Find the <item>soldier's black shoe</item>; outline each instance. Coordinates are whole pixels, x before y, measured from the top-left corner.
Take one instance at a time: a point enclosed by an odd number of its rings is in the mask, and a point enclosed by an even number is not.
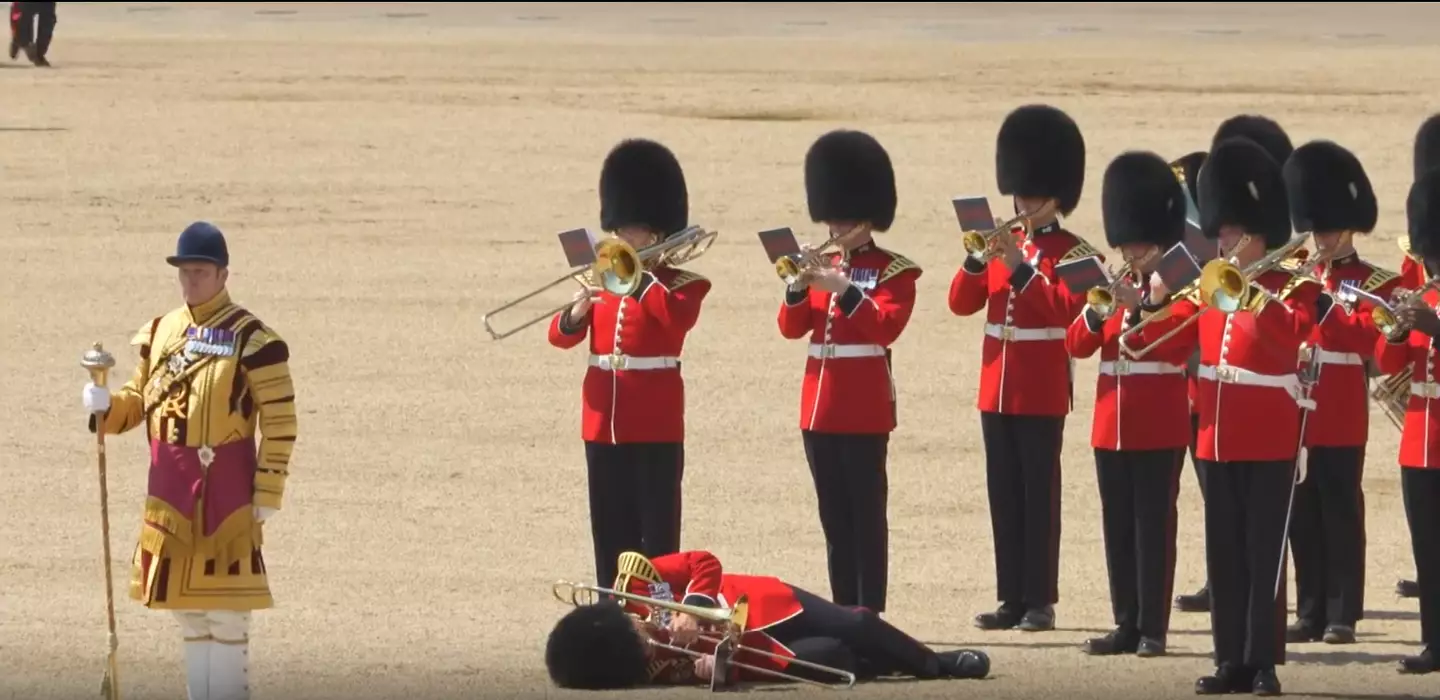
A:
[[[1304,643],[1321,641],[1323,637],[1323,628],[1304,621],[1299,621],[1289,625],[1286,630],[1286,643]]]
[[[1175,600],[1175,608],[1183,612],[1195,612],[1197,613],[1210,611],[1210,596],[1207,584],[1194,594],[1186,594],[1177,596]]]
[[[1054,630],[1055,620],[1053,606],[1048,605],[1041,608],[1035,608],[1027,610],[1018,626],[1019,630],[1030,632]]]
[[[1405,580],[1403,579],[1397,582],[1396,591],[1398,596],[1406,598],[1418,598],[1420,594],[1418,583],[1413,580]]]
[[[1403,674],[1428,674],[1440,670],[1440,666],[1432,649],[1427,647],[1420,655],[1403,658],[1399,663],[1397,670]]]
[[[1014,628],[1020,623],[1025,615],[1023,608],[1017,605],[1012,605],[1007,603],[1000,606],[998,610],[994,612],[982,613],[974,618],[975,626],[983,630],[1005,630]]]
[[[20,49],[20,47],[16,41],[12,38],[9,44],[8,54],[10,59],[13,60],[17,59]]]
[[[51,65],[45,57],[41,56],[42,57],[37,57],[32,60],[32,64],[37,67],[51,67]]]
[[[1243,693],[1251,692],[1254,687],[1255,674],[1252,670],[1234,666],[1223,664],[1217,668],[1215,675],[1203,677],[1197,680],[1195,690],[1197,694],[1204,695]]]
[[[1340,625],[1330,625],[1325,630],[1323,636],[1323,641],[1328,644],[1353,644],[1356,640],[1356,636],[1354,628],[1350,626]]]
[[[976,679],[985,678],[990,670],[990,659],[985,652],[977,650],[963,649],[939,653],[941,674],[951,678]]]
[[[1146,637],[1141,639],[1137,647],[1136,655],[1142,657],[1147,658],[1163,656],[1167,653],[1165,640]]]
[[[1256,674],[1253,683],[1253,694],[1261,696],[1277,696],[1282,694],[1282,687],[1273,667],[1259,670]]]
[[[1083,649],[1086,654],[1099,656],[1135,653],[1139,646],[1139,635],[1130,631],[1115,630],[1103,636],[1089,639],[1084,644]]]

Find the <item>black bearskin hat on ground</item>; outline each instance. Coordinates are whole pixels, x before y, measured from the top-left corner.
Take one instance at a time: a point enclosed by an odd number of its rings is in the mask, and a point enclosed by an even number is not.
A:
[[[804,174],[809,213],[813,222],[830,221],[867,221],[875,231],[885,232],[893,225],[898,199],[894,170],[887,152],[875,138],[865,132],[841,129],[824,134],[812,144],[805,157]]]
[[[1237,115],[1226,120],[1220,125],[1212,138],[1211,151],[1222,141],[1235,137],[1242,137],[1250,139],[1262,147],[1277,163],[1282,165],[1287,161],[1294,149],[1288,134],[1272,119],[1259,115]]]
[[[1419,180],[1426,172],[1440,166],[1440,114],[1435,114],[1428,118],[1417,130],[1414,147],[1414,179]]]
[[[1014,196],[1056,198],[1061,214],[1068,215],[1077,207],[1083,190],[1085,171],[1086,147],[1081,131],[1070,116],[1057,108],[1047,105],[1026,105],[1013,110],[1003,122],[997,137],[996,164],[997,184],[1001,194]]]
[[[1378,220],[1378,204],[1371,183],[1361,163],[1352,152],[1330,141],[1316,140],[1300,146],[1285,163],[1282,172],[1295,231],[1322,233],[1345,231],[1370,233]]]
[[[1168,163],[1160,156],[1152,152],[1132,151],[1117,156],[1106,168],[1102,185],[1102,215],[1107,243],[1114,249],[1128,243],[1154,243],[1164,250],[1180,241],[1184,235],[1186,210],[1184,191]]]
[[[610,151],[603,164],[599,187],[601,204],[601,226],[606,231],[614,231],[627,226],[644,226],[665,238],[684,229],[688,223],[688,194],[683,170],[673,153],[663,145],[646,139],[626,139]]]
[[[577,606],[558,621],[548,637],[545,654],[545,662],[549,676],[556,687],[593,690],[629,688],[644,684],[648,678],[648,663],[645,644],[622,607],[614,602],[602,602],[597,604]]]
[[[1430,170],[1414,182],[1409,191],[1406,205],[1410,250],[1416,255],[1434,259],[1440,257],[1440,166]]]
[[[1267,249],[1282,245],[1291,238],[1291,223],[1281,166],[1257,143],[1247,138],[1233,138],[1222,141],[1212,149],[1200,174],[1198,186],[1201,230],[1206,238],[1218,240],[1221,227],[1227,225],[1240,226],[1253,235],[1263,236]]]
[[[1185,185],[1192,200],[1198,202],[1198,195],[1197,188],[1200,169],[1207,157],[1207,151],[1197,151],[1186,155],[1176,161],[1176,165],[1183,174]]]

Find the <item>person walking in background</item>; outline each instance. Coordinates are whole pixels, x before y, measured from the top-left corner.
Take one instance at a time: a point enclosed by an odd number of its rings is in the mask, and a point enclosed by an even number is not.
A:
[[[12,2],[10,10],[11,36],[9,55],[12,60],[16,59],[23,48],[31,63],[42,68],[51,66],[46,57],[53,36],[56,19],[56,2]]]

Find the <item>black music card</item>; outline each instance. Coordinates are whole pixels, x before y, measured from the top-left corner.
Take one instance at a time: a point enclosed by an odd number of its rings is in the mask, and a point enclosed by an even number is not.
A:
[[[970,196],[953,198],[952,203],[962,232],[983,232],[995,228],[995,220],[986,196]]]
[[[1096,256],[1088,256],[1079,259],[1059,264],[1055,267],[1055,274],[1064,284],[1067,288],[1075,292],[1109,285],[1111,280],[1107,271]]]
[[[594,263],[597,259],[595,250],[598,244],[594,235],[589,229],[581,228],[563,232],[557,235],[568,263],[571,267],[588,266]]]
[[[1182,239],[1190,255],[1201,265],[1220,256],[1221,251],[1218,239],[1209,239],[1204,236],[1198,225],[1193,225],[1187,220],[1186,230]]]
[[[1167,288],[1173,291],[1182,289],[1199,279],[1202,267],[1187,247],[1185,243],[1181,242],[1174,245],[1163,255],[1156,269],[1157,273]]]
[[[782,257],[797,255],[801,252],[800,246],[792,230],[788,227],[780,228],[762,231],[758,234],[765,252],[771,263],[778,261]]]

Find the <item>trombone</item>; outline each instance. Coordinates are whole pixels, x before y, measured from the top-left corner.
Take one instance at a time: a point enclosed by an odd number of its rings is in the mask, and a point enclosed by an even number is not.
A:
[[[561,602],[577,606],[595,604],[600,595],[606,595],[645,605],[651,610],[651,622],[660,609],[687,614],[722,626],[726,633],[720,639],[700,633],[696,638],[715,645],[715,666],[712,675],[712,691],[723,678],[728,667],[736,667],[767,676],[829,688],[833,685],[733,660],[734,653],[745,652],[766,656],[832,674],[844,681],[846,689],[853,687],[857,679],[854,673],[742,645],[738,642],[744,632],[748,617],[749,602],[744,595],[730,608],[712,608],[688,605],[601,587],[558,580],[552,587],[552,595]],[[709,655],[684,647],[664,643],[647,636],[650,645],[699,658]]]
[[[1175,303],[1188,299],[1204,306],[1215,308],[1226,314],[1235,313],[1249,302],[1250,282],[1261,274],[1269,271],[1291,256],[1305,244],[1310,234],[1302,233],[1293,237],[1281,247],[1241,269],[1228,259],[1214,259],[1205,264],[1198,279],[1172,294],[1173,301],[1162,310],[1146,318],[1123,333],[1120,338],[1120,347],[1134,359],[1138,360],[1190,326],[1202,316],[1204,309],[1190,317],[1186,321],[1139,350],[1130,350],[1125,341],[1133,334],[1148,326],[1150,322],[1166,317]]]
[[[1022,213],[990,230],[981,232],[977,231],[963,232],[962,243],[967,253],[981,262],[986,262],[998,256],[999,252],[992,250],[992,244],[1003,234],[1008,235],[1014,226],[1019,225],[1023,226],[1027,238],[1033,234],[1032,219],[1049,213],[1054,210],[1056,204],[1054,200],[1050,200],[1035,213]]]
[[[501,340],[564,310],[574,303],[569,302],[534,317],[522,324],[503,332],[496,331],[489,320],[492,316],[534,297],[570,279],[574,280],[583,288],[598,286],[617,296],[626,296],[638,289],[644,269],[667,265],[679,266],[702,256],[719,234],[697,226],[691,226],[654,245],[644,247],[638,251],[618,237],[612,237],[600,242],[595,249],[596,262],[575,269],[551,282],[525,295],[487,312],[482,318],[483,325],[493,340]]]

